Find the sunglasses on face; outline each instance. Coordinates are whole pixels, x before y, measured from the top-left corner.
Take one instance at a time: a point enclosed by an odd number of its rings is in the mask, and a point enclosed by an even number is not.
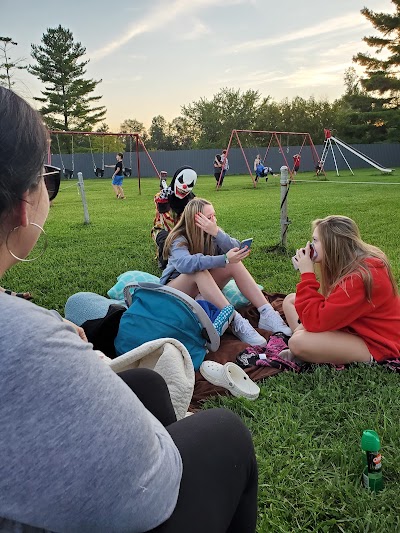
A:
[[[48,193],[50,201],[54,199],[57,195],[59,190],[61,177],[61,172],[60,168],[54,166],[48,165],[44,165],[44,171],[43,176]]]

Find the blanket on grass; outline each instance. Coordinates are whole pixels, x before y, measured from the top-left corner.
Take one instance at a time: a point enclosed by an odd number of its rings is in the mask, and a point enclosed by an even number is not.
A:
[[[210,352],[206,355],[205,360],[212,360],[222,364],[236,361],[236,356],[246,348],[247,344],[237,339],[228,329],[221,338],[220,348],[215,352]],[[190,410],[194,411],[199,409],[201,405],[207,398],[217,395],[230,395],[229,391],[225,388],[213,385],[203,378],[198,370],[195,374],[195,385],[192,400],[190,406]],[[244,370],[253,381],[257,382],[280,373],[283,369],[269,367],[257,366]],[[257,310],[253,305],[249,304],[250,305],[237,309],[251,324],[263,336],[268,339],[271,332],[257,328],[259,318],[259,314]],[[283,316],[282,307],[283,300],[286,295],[281,293],[268,293],[263,291],[264,295],[267,297],[273,308]]]

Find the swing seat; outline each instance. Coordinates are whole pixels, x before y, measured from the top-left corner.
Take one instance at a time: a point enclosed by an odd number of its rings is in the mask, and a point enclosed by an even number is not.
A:
[[[94,172],[96,177],[102,177],[100,178],[104,177],[104,169],[100,168],[101,167],[96,167]]]
[[[68,179],[72,179],[74,174],[74,171],[69,169],[64,169],[64,171],[63,173],[65,178]]]
[[[127,177],[131,177],[132,175],[132,169],[128,167],[125,167],[123,171],[124,176]]]

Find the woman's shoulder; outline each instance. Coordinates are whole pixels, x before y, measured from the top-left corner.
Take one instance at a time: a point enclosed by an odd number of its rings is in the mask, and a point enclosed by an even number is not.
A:
[[[55,311],[51,311],[39,306],[34,303],[21,298],[0,293],[0,327],[2,327],[5,323],[10,325],[14,320],[17,328],[32,327],[31,324],[39,324],[39,325],[43,324],[43,320],[55,320],[58,322],[62,322],[62,317]]]

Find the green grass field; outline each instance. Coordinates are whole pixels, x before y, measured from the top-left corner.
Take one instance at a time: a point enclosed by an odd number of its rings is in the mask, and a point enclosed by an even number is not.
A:
[[[298,531],[383,532],[400,531],[400,475],[399,376],[375,367],[354,366],[341,373],[324,367],[301,375],[283,373],[264,382],[260,398],[255,402],[240,399],[222,398],[208,402],[207,406],[221,405],[238,412],[253,434],[259,465],[260,482],[258,532],[287,532]],[[300,173],[290,189],[288,203],[289,228],[287,253],[267,251],[280,241],[279,207],[280,203],[279,178],[271,178],[254,189],[248,176],[227,176],[223,188],[216,192],[214,177],[200,176],[194,192],[214,203],[220,226],[237,238],[254,237],[252,253],[245,263],[255,278],[269,292],[293,292],[299,276],[291,266],[290,255],[310,238],[310,221],[331,214],[343,214],[356,219],[365,240],[383,248],[391,261],[396,278],[400,282],[398,227],[400,207],[400,171],[389,176],[372,170],[357,170],[354,177],[345,172],[339,179],[332,172],[326,181],[320,181],[309,173]],[[69,294],[81,291],[91,291],[103,294],[116,282],[117,275],[128,270],[140,270],[158,274],[150,231],[154,214],[153,196],[158,190],[158,179],[143,179],[141,196],[136,179],[125,179],[126,201],[115,200],[109,180],[89,180],[85,182],[91,224],[83,226],[83,209],[76,182],[63,181],[46,225],[50,245],[44,256],[33,264],[19,264],[2,279],[3,286],[19,290],[31,290],[37,304],[62,311]],[[382,440],[383,468],[386,487],[379,495],[369,494],[360,484],[362,465],[360,442],[362,430],[368,428],[377,430]]]

